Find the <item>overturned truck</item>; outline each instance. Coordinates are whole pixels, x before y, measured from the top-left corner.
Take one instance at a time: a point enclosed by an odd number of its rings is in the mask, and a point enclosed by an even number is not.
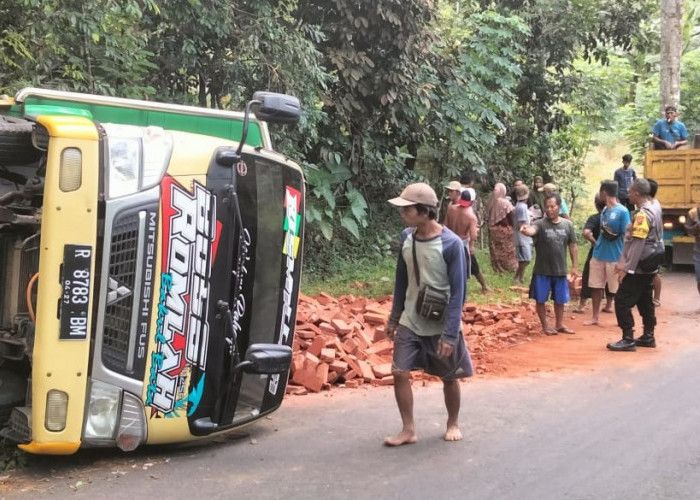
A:
[[[266,122],[294,123],[301,113],[296,97],[257,92],[242,113],[30,88],[0,100],[0,393],[0,433],[33,454],[70,454],[82,447],[115,446],[131,451],[141,444],[179,442],[236,428],[275,410],[281,403],[287,381],[300,280],[304,213],[304,181],[300,166],[272,149]]]

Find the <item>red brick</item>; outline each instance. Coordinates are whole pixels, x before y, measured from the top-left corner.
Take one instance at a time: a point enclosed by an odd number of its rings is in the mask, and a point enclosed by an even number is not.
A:
[[[393,342],[387,339],[385,339],[378,342],[374,343],[371,347],[367,349],[367,354],[385,354],[393,351]]]
[[[374,313],[365,313],[363,316],[365,322],[374,325],[382,325],[386,323],[388,318],[388,313],[384,314]]]
[[[380,379],[386,377],[391,376],[392,373],[391,368],[391,363],[385,363],[387,364],[376,365],[372,365],[372,369],[375,376]]]
[[[358,345],[356,341],[352,338],[347,338],[342,344],[343,348],[347,353],[354,354],[357,350],[359,346]]]
[[[319,365],[320,361],[317,357],[312,354],[308,352],[304,354],[304,368],[306,369],[310,369],[315,371],[316,367]]]
[[[344,336],[349,334],[352,332],[353,328],[341,319],[332,319],[331,324],[339,335]]]
[[[336,335],[336,331],[334,327],[328,322],[322,322],[318,325],[322,333],[327,334]]]
[[[364,345],[363,349],[366,349],[370,347],[373,343],[373,335],[370,335],[367,331],[363,330],[365,329],[359,328],[356,333],[356,337],[361,340]]]
[[[337,382],[340,377],[340,374],[334,371],[330,371],[328,375],[328,383],[332,385],[333,383],[334,385],[336,381]]]
[[[329,371],[329,365],[325,363],[320,363],[317,368],[315,373],[317,378],[324,384],[328,383]]]
[[[374,329],[373,342],[377,342],[386,339],[386,330],[384,325],[379,325]]]
[[[317,357],[319,356],[323,348],[325,347],[326,341],[325,337],[321,336],[316,336],[307,350],[307,353],[311,354]]]
[[[297,328],[295,331],[295,335],[300,338],[310,340],[316,337],[316,333],[312,331],[308,330],[301,330]]]
[[[335,360],[336,350],[331,348],[323,348],[320,352],[320,359],[325,362],[331,363]]]
[[[375,379],[371,381],[371,385],[376,387],[377,386],[385,386],[394,385],[394,377],[392,376],[388,376],[380,379]]]
[[[320,392],[323,384],[323,380],[317,376],[315,370],[310,370],[309,367],[304,367],[306,368],[299,373],[299,380],[301,384],[308,389],[313,392]]]
[[[344,361],[335,359],[330,365],[330,369],[333,371],[340,373],[345,373],[348,369],[348,363]]]
[[[364,381],[369,381],[375,378],[376,378],[372,369],[371,365],[365,361],[361,360],[357,360],[360,366],[362,377],[366,380]]]

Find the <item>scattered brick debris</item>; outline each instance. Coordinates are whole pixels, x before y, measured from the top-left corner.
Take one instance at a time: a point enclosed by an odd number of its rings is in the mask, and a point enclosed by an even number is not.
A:
[[[300,295],[293,347],[293,359],[287,393],[291,395],[302,395],[338,387],[355,388],[365,385],[377,386],[394,385],[391,370],[393,343],[386,338],[385,327],[390,311],[392,296],[371,299],[350,295],[335,297],[323,293],[315,297]],[[523,295],[520,304],[479,305],[466,302],[462,312],[462,331],[470,350],[477,374],[488,373],[488,354],[531,340],[531,335],[540,335],[540,325],[535,312],[535,305],[527,300],[527,287],[511,287]],[[427,381],[438,379],[421,372],[412,372],[412,380]],[[580,281],[571,283],[572,295],[580,289]]]

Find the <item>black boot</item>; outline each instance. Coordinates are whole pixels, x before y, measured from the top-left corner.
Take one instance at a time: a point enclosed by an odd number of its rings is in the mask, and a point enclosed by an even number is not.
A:
[[[652,348],[656,348],[654,333],[645,331],[642,336],[635,339],[636,346]]]
[[[623,336],[621,340],[617,342],[613,343],[608,343],[607,346],[608,349],[614,351],[636,351],[636,346],[635,341],[633,335],[633,331],[627,331],[623,332]]]

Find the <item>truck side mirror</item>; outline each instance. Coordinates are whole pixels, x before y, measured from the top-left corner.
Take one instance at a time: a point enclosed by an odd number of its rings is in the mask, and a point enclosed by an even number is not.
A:
[[[251,344],[246,352],[245,359],[240,365],[244,372],[252,374],[269,374],[286,373],[290,368],[292,357],[292,348],[286,345],[276,344]]]
[[[257,119],[271,123],[288,124],[297,123],[300,118],[301,111],[299,98],[293,96],[270,92],[258,91],[253,94],[253,110]]]

